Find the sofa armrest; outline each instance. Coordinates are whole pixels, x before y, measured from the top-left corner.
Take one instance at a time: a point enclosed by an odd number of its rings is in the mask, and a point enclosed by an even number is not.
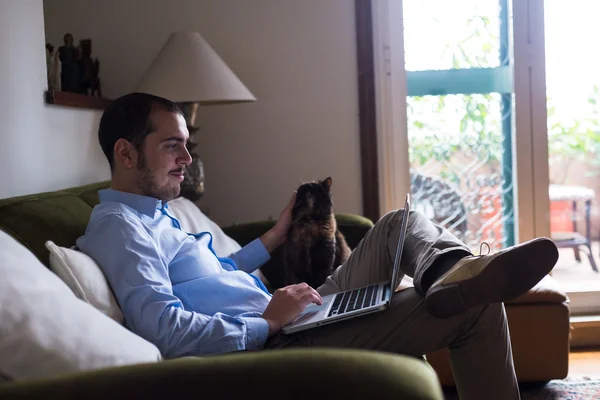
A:
[[[287,350],[267,350],[259,352],[243,352],[226,355],[201,358],[190,357],[150,364],[109,368],[46,379],[0,384],[0,398],[56,399],[91,399],[122,398],[126,399],[149,398],[186,398],[195,393],[197,397],[207,397],[239,399],[246,398],[313,398],[318,394],[335,393],[336,398],[378,397],[444,400],[441,387],[434,371],[426,362],[407,356],[360,350],[334,349],[291,349]]]
[[[345,237],[350,248],[354,249],[373,225],[373,222],[369,219],[358,215],[341,213],[335,215],[337,225],[339,229]],[[221,228],[223,231],[242,246],[259,237],[275,225],[276,220],[266,220],[229,226]],[[283,247],[279,247],[272,252],[271,259],[260,268],[262,273],[268,280],[268,288],[272,290],[282,287],[284,283],[283,268]]]

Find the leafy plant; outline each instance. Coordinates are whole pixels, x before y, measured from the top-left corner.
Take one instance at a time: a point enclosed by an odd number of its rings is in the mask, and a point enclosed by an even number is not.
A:
[[[498,163],[502,156],[502,131],[501,122],[502,116],[500,96],[496,94],[467,94],[443,96],[413,96],[408,99],[409,134],[410,138],[409,155],[410,164],[417,168],[435,160],[441,167],[439,173],[442,178],[458,183],[460,172],[453,170],[452,161],[461,155],[469,159],[475,159],[483,163]],[[489,17],[480,15],[469,18],[466,22],[472,29],[470,34],[458,43],[446,45],[446,53],[451,54],[452,69],[493,66],[498,64],[499,42],[498,34],[493,28]],[[454,108],[448,112],[449,106]],[[461,116],[457,121],[456,116]]]
[[[555,183],[565,183],[574,161],[580,161],[590,166],[586,175],[598,175],[600,164],[600,123],[598,107],[600,100],[600,91],[597,85],[594,85],[587,101],[588,109],[583,112],[588,116],[582,119],[573,118],[569,121],[560,117],[551,97],[547,99],[548,135],[549,157],[551,163],[560,163],[561,167]]]
[[[458,159],[475,159],[480,162],[497,165],[502,161],[503,145],[502,118],[509,116],[501,107],[500,94],[474,94],[439,96],[413,96],[408,98],[409,138],[410,142],[409,155],[410,164],[415,168],[422,167],[431,162],[437,162],[440,176],[456,182],[461,178],[452,163]],[[573,118],[569,120],[559,114],[552,98],[547,97],[548,137],[549,159],[551,163],[559,163],[561,170],[553,174],[556,183],[565,183],[571,167],[576,160],[589,165],[588,174],[600,175],[600,88],[594,84],[587,102],[589,108],[582,114],[587,116],[579,119]],[[498,35],[487,16],[475,16],[467,20],[468,25],[472,27],[471,33],[457,44],[447,44],[446,48],[454,69],[482,67],[490,67],[498,64],[497,60],[499,40]],[[460,116],[459,120],[447,116]]]

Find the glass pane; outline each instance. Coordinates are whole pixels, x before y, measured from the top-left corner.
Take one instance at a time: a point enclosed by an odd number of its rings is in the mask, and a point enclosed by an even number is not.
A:
[[[459,3],[442,0],[403,0],[404,15],[406,63],[410,88],[415,80],[442,81],[448,79],[444,72],[436,72],[445,69],[462,70],[451,92],[421,94],[408,92],[408,131],[413,200],[415,208],[425,213],[434,221],[450,230],[478,253],[480,244],[485,241],[495,250],[515,244],[512,156],[512,133],[511,118],[513,106],[512,84],[493,90],[481,80],[480,67],[511,74],[510,57],[507,0],[466,0]],[[431,71],[426,74],[409,71]],[[486,93],[495,90],[507,93]]]
[[[511,163],[506,163],[506,139],[503,133],[503,124],[510,115],[510,109],[504,113],[504,101],[502,94],[486,94],[408,97],[408,130],[413,202],[416,209],[424,213],[436,222],[448,228],[478,253],[480,243],[485,240],[494,250],[512,244],[513,222]]]
[[[459,2],[444,0],[403,0],[406,70],[411,71],[496,67],[507,63],[506,48],[501,48],[500,32],[502,19],[500,14],[503,10],[499,0],[463,0]]]
[[[600,12],[600,3],[584,0],[575,0],[570,2],[544,1],[545,14],[546,68],[550,189],[549,187],[550,203],[551,234],[560,248],[560,260],[552,273],[566,291],[600,290],[600,274],[592,268],[600,262],[600,250],[598,243],[600,232],[600,208],[596,197],[600,190],[600,76],[598,72],[600,65],[600,53],[594,47],[592,38],[597,37],[597,17]]]

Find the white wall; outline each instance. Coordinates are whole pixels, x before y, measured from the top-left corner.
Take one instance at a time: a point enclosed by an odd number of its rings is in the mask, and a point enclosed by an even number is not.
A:
[[[77,41],[82,38],[92,38],[92,54],[100,59],[100,75],[105,95],[113,98],[133,90],[136,83],[171,32],[190,29],[200,32],[258,99],[257,103],[209,107],[202,110],[199,152],[205,164],[207,193],[200,203],[209,208],[210,216],[221,225],[270,217],[276,218],[300,181],[333,176],[336,211],[362,213],[358,119],[357,75],[353,0],[176,0],[44,0],[47,39],[56,46],[61,44],[64,33],[71,32]]]
[[[86,110],[81,111],[49,106],[44,103],[44,92],[47,88],[46,75],[43,9],[42,0],[0,0],[0,77],[0,166],[0,198],[9,197],[64,188],[109,178],[109,171],[95,142],[96,128],[100,113]]]

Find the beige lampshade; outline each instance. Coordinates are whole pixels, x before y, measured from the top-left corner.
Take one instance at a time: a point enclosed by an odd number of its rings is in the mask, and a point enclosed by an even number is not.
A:
[[[215,104],[256,101],[254,96],[224,62],[208,43],[196,32],[178,32],[171,35],[145,72],[137,87],[137,91],[156,95],[178,103],[189,102],[204,104]]]

